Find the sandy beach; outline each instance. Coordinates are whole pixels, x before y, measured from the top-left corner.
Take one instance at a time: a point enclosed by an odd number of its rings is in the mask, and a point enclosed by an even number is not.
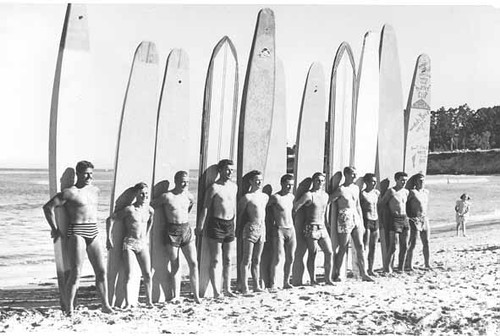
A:
[[[59,309],[57,289],[53,281],[40,279],[37,285],[12,286],[0,292],[0,332],[13,333],[37,332],[44,333],[60,333],[70,331],[88,334],[140,334],[144,333],[195,334],[355,334],[362,335],[385,334],[407,334],[420,335],[435,334],[500,335],[500,245],[500,225],[497,221],[470,224],[467,237],[455,237],[452,226],[444,226],[433,230],[431,244],[433,270],[424,271],[420,241],[416,248],[415,262],[416,270],[410,274],[395,274],[388,277],[378,273],[375,283],[368,283],[350,278],[333,286],[302,286],[291,289],[218,300],[205,299],[198,305],[190,298],[188,281],[184,278],[182,289],[183,302],[179,304],[169,303],[158,305],[153,309],[142,307],[109,315],[101,312],[92,277],[83,278],[78,295],[78,305],[73,317],[65,317]]]

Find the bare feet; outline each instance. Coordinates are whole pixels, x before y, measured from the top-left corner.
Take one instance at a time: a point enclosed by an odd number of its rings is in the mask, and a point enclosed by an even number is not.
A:
[[[110,314],[114,313],[114,311],[109,305],[107,306],[103,306],[101,310],[102,310],[103,313]]]
[[[362,278],[362,281],[369,282],[374,282],[374,279],[368,275],[365,274]]]
[[[265,292],[265,290],[259,287],[255,287],[257,288],[254,288],[254,292],[259,293]]]
[[[368,270],[367,273],[367,274],[371,276],[375,276],[375,274],[372,270]]]
[[[289,283],[284,283],[284,284],[283,288],[286,289],[290,289],[294,287],[293,285],[288,282]]]
[[[326,285],[335,285],[334,282],[328,280],[328,281],[325,282]]]
[[[228,289],[224,289],[226,290],[223,290],[223,295],[227,297],[236,297],[236,295]]]

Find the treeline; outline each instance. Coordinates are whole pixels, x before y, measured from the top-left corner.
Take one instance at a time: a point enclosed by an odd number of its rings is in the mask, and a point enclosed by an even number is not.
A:
[[[461,150],[468,150],[483,149],[500,148],[500,106],[485,108],[481,108],[476,111],[472,110],[467,104],[454,108],[446,109],[442,107],[436,111],[431,111],[430,139],[429,148],[430,152]]]

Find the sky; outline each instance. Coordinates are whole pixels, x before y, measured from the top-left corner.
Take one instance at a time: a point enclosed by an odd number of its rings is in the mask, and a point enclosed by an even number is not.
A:
[[[308,69],[313,62],[321,62],[325,72],[325,84],[328,91],[331,72],[336,50],[344,40],[353,48],[356,67],[359,62],[364,33],[370,30],[379,34],[383,24],[390,24],[396,32],[400,62],[404,100],[406,103],[416,60],[420,54],[425,53],[431,58],[432,95],[431,108],[454,107],[467,103],[473,109],[500,105],[500,9],[489,6],[468,6],[448,4],[440,6],[340,5],[303,5],[265,4],[275,12],[276,24],[276,54],[283,61],[286,79],[288,144],[294,144],[302,94]],[[198,166],[199,141],[205,77],[213,47],[225,34],[232,39],[238,54],[241,92],[258,11],[264,6],[255,4],[236,5],[224,4],[215,5],[127,4],[112,3],[105,5],[87,3],[90,36],[92,96],[88,113],[96,117],[88,132],[100,143],[95,162],[97,168],[113,168],[119,121],[133,54],[138,44],[143,40],[156,42],[160,57],[160,77],[164,69],[166,59],[171,49],[182,48],[188,53],[190,64],[191,129],[189,151],[193,168]],[[16,4],[0,3],[0,38],[2,49],[0,56],[0,168],[47,168],[50,103],[57,54],[66,7],[64,3],[34,4]]]

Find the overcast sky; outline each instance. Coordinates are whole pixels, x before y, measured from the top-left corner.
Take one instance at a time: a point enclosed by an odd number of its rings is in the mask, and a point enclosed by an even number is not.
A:
[[[327,89],[336,50],[342,41],[347,41],[352,48],[358,66],[364,32],[370,30],[379,33],[384,23],[392,24],[397,36],[404,98],[406,102],[415,61],[419,54],[424,53],[430,55],[432,71],[432,109],[457,106],[466,103],[474,109],[500,105],[500,10],[486,6],[410,6],[266,5],[274,11],[276,19],[276,55],[283,60],[286,78],[289,145],[294,143],[298,114],[307,70],[313,61],[322,62],[326,75],[325,82]],[[100,168],[112,168],[120,114],[134,49],[142,39],[155,42],[160,52],[161,73],[171,48],[183,48],[190,58],[191,106],[190,117],[193,125],[189,149],[192,156],[193,167],[197,167],[203,94],[207,66],[213,48],[222,36],[228,35],[235,44],[238,54],[242,87],[256,20],[260,5],[182,5],[87,4],[89,25],[94,103],[91,113],[99,116],[98,123],[91,132],[101,144],[95,164]],[[0,38],[2,49],[0,56],[0,168],[26,167],[47,168],[48,133],[51,93],[59,41],[66,8],[65,4],[28,5],[0,4]]]

